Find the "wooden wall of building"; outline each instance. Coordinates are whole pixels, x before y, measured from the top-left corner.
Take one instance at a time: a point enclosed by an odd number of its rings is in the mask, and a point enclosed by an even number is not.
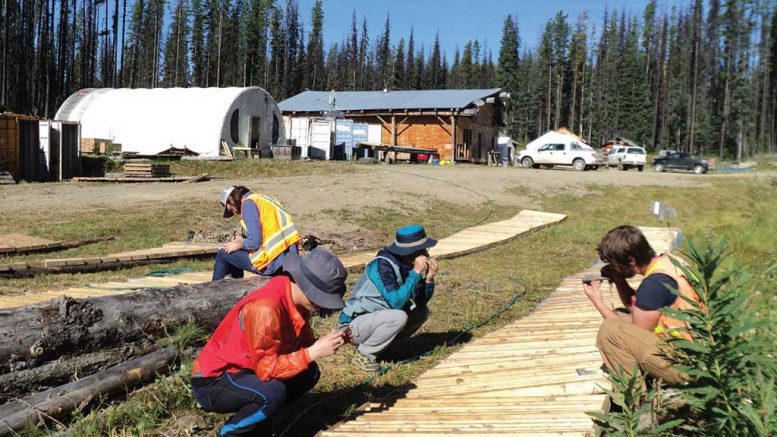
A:
[[[488,152],[496,150],[497,144],[499,127],[495,119],[495,109],[493,105],[483,105],[474,117],[459,117],[457,120],[457,140],[456,138],[457,149],[456,160],[483,163],[487,162]]]
[[[488,151],[496,150],[499,127],[496,118],[499,114],[493,104],[484,104],[474,116],[457,116],[455,130],[457,150],[456,156],[457,160],[483,163],[487,162]],[[396,144],[422,148],[432,148],[437,150],[442,160],[449,160],[453,158],[450,132],[451,126],[451,117],[447,115],[438,117],[433,115],[423,115],[407,116],[398,111],[395,117],[397,124],[397,135]],[[352,119],[356,122],[381,125],[381,143],[386,144],[392,144],[391,116],[384,116],[364,115],[347,113],[345,118]],[[381,117],[386,123],[381,122]],[[404,118],[404,123],[400,123]]]
[[[39,143],[38,118],[24,115],[3,112],[0,116],[0,163],[7,168],[16,180],[25,179],[31,181],[41,180],[45,176],[42,172],[45,166]]]

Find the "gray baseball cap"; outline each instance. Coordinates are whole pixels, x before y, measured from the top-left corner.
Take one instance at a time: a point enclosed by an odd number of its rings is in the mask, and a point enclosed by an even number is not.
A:
[[[234,189],[234,186],[230,186],[222,191],[219,198],[221,204],[223,205],[224,209],[223,217],[226,218],[232,217],[234,214],[228,210],[226,206],[229,196]]]
[[[344,307],[343,296],[346,290],[345,282],[347,271],[338,257],[325,249],[319,247],[314,249],[304,256],[290,252],[285,254],[283,264],[283,270],[289,273],[308,299],[319,307],[330,309],[340,309]]]

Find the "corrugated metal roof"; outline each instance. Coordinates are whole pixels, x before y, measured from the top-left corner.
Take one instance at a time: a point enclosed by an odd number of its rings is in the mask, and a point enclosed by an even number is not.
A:
[[[335,92],[335,103],[336,109],[347,111],[402,110],[406,109],[415,110],[443,109],[447,110],[465,108],[477,100],[498,94],[502,90],[499,88],[487,89],[433,90],[401,91],[349,91]],[[279,107],[282,112],[321,112],[332,108],[329,103],[330,91],[306,91],[279,103]]]

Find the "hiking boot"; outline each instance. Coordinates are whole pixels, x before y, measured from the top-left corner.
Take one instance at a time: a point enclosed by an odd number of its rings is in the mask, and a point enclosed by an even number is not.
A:
[[[352,364],[356,365],[358,367],[362,370],[369,372],[378,372],[381,366],[374,358],[372,359],[360,353],[357,353],[352,360]]]

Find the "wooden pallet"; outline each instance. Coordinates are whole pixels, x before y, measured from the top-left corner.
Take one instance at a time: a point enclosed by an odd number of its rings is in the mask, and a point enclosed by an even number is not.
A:
[[[162,182],[184,182],[192,178],[188,176],[173,176],[171,177],[75,177],[71,179],[75,182],[100,182],[123,183],[139,183]]]
[[[331,429],[318,434],[323,437],[356,436],[393,436],[409,434],[420,436],[480,435],[541,436],[578,436],[593,435],[593,424],[586,411],[603,412],[607,407],[607,398],[602,389],[608,386],[607,376],[601,371],[602,362],[595,345],[595,338],[602,317],[582,292],[581,280],[584,274],[597,274],[602,264],[596,264],[585,271],[569,276],[529,315],[505,327],[472,341],[420,376],[408,391],[391,395],[379,402],[368,403]],[[673,250],[678,230],[674,229],[642,228],[657,253]],[[616,288],[603,285],[605,300],[614,307],[620,305]],[[630,282],[636,287],[641,280],[637,278]]]
[[[170,166],[165,164],[139,163],[125,163],[123,170],[126,177],[146,177],[150,178],[169,177],[171,176],[170,170]]]
[[[5,255],[20,254],[34,252],[44,250],[53,250],[64,245],[62,241],[51,240],[20,234],[8,234],[0,235],[0,254]]]
[[[530,231],[560,222],[565,219],[566,215],[524,210],[512,218],[504,221],[469,228],[440,240],[431,253],[436,257],[442,259],[464,255],[491,247],[497,244],[504,243]],[[106,294],[127,293],[148,288],[170,287],[183,283],[201,283],[211,281],[212,271],[201,271],[163,277],[147,277],[132,279],[126,282],[113,282],[98,284],[89,284],[85,287],[73,288],[19,296],[0,296],[0,308],[23,306],[42,302],[66,295],[73,297],[88,297]],[[372,251],[339,257],[349,272],[359,272],[376,254]]]
[[[9,170],[1,164],[0,165],[0,185],[7,185],[16,184],[16,182]]]
[[[73,272],[74,268],[82,266],[92,271],[102,270],[124,266],[139,262],[154,261],[165,261],[173,259],[202,256],[215,254],[221,246],[217,244],[200,244],[170,243],[161,247],[124,252],[114,254],[85,257],[48,259],[36,261],[19,262],[0,265],[0,274],[22,274],[27,271],[55,273],[64,272]]]

